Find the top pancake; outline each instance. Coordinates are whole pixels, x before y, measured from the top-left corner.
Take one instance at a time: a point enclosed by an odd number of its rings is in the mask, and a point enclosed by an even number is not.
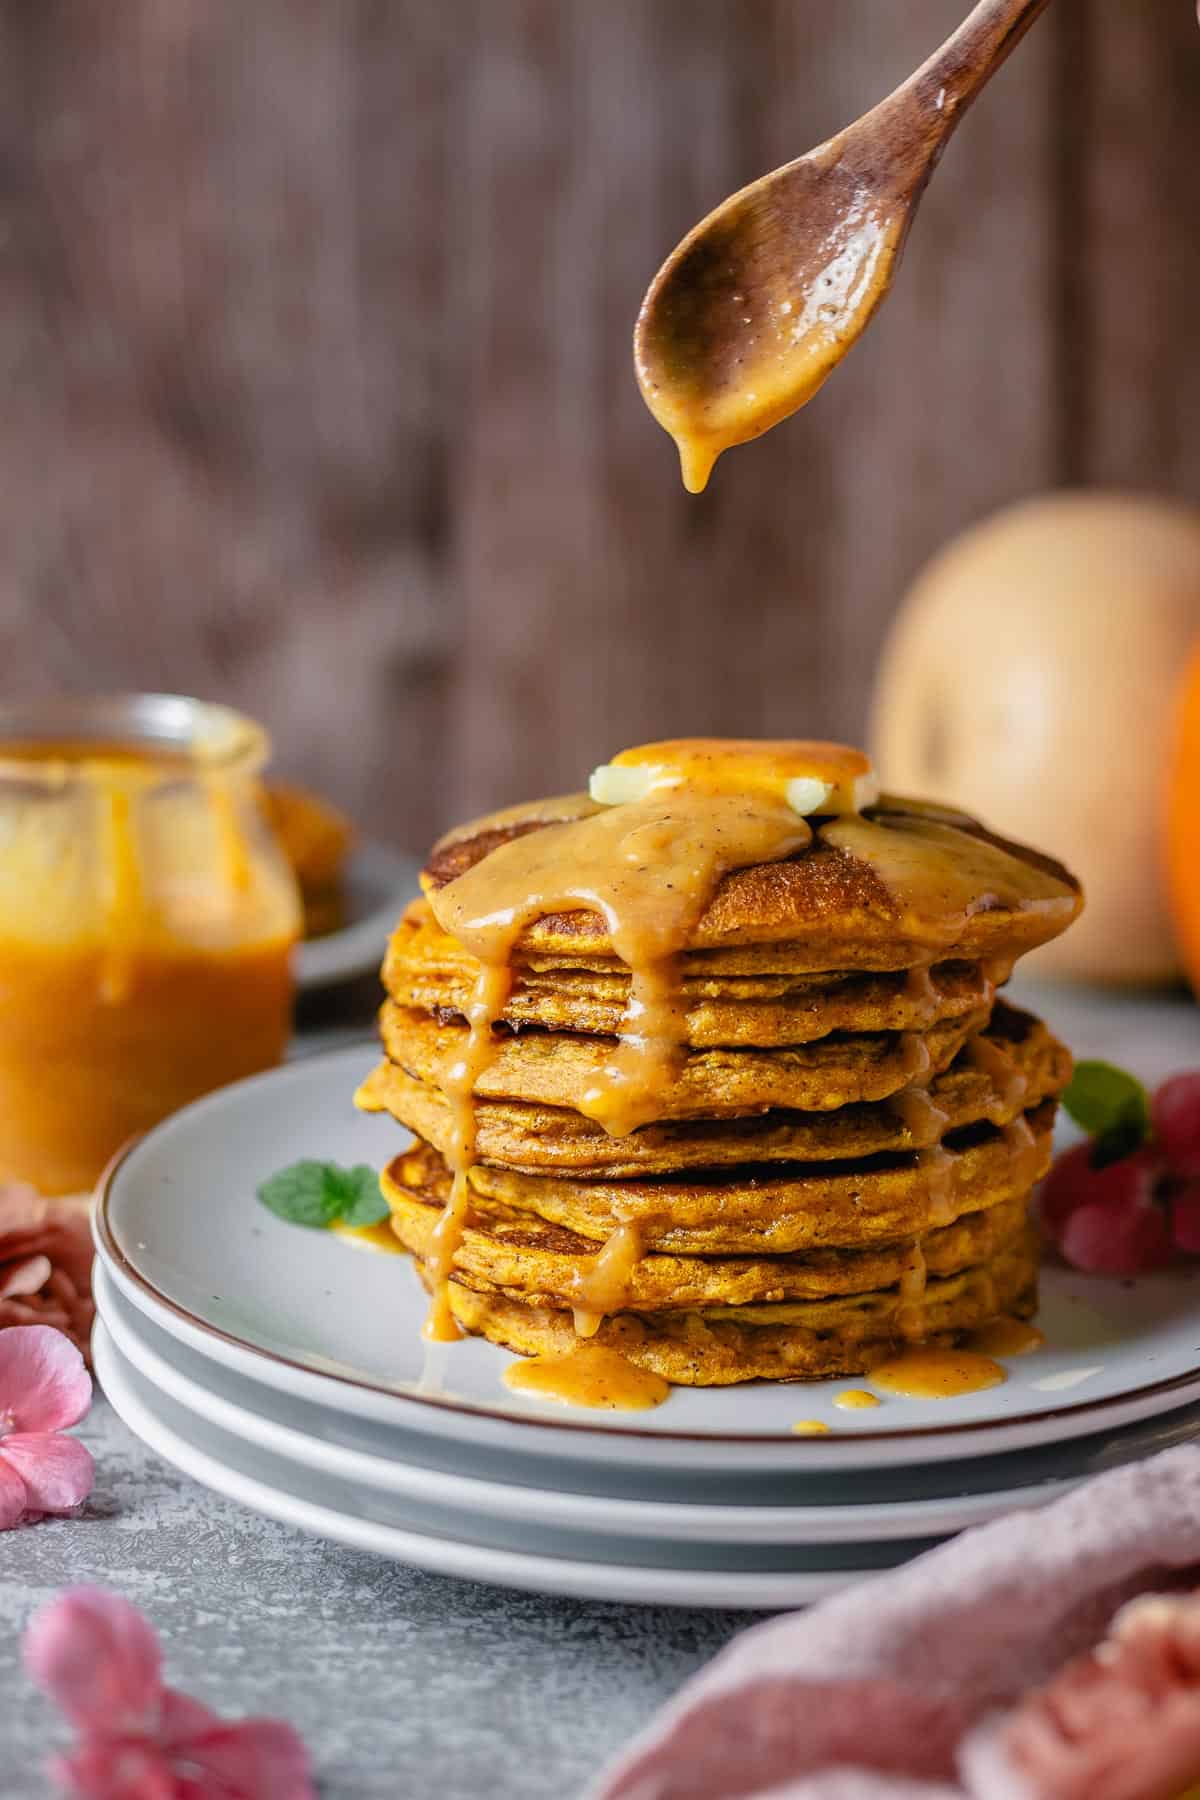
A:
[[[734,870],[721,880],[692,932],[687,949],[705,955],[701,968],[722,974],[906,968],[934,958],[1012,960],[1062,932],[1083,905],[1080,886],[1064,867],[1039,853],[998,837],[973,818],[916,802],[887,796],[859,820],[813,819],[813,842],[786,860]],[[451,834],[435,846],[421,882],[432,896],[502,845],[531,831],[553,828],[598,810],[582,795],[510,810]],[[619,966],[602,916],[582,907],[549,914],[529,925],[518,942],[515,961],[555,958],[570,967]],[[929,860],[925,891],[930,904],[920,906],[888,871]],[[700,973],[688,959],[684,974]]]

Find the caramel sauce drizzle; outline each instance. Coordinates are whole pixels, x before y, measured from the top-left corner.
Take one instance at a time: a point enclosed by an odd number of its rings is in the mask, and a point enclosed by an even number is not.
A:
[[[575,1276],[573,1317],[577,1335],[586,1338],[594,1336],[606,1314],[619,1310],[626,1301],[631,1276],[643,1254],[641,1232],[637,1223],[625,1223],[616,1228],[602,1248],[591,1260],[587,1268]]]
[[[1003,1128],[1004,1141],[1014,1156],[1014,1182],[1017,1187],[1031,1187],[1036,1177],[1038,1158],[1038,1145],[1036,1137],[1026,1116],[1022,1114]]]
[[[955,1156],[939,1142],[918,1150],[917,1165],[925,1177],[931,1220],[935,1227],[950,1225],[957,1215],[954,1204],[955,1176]]]
[[[927,1269],[925,1256],[919,1243],[914,1243],[909,1251],[898,1285],[899,1302],[897,1322],[901,1335],[910,1342],[921,1342],[925,1336],[925,1299],[927,1283]]]
[[[914,1031],[905,1031],[899,1034],[901,1069],[912,1085],[922,1084],[929,1076],[931,1068],[931,1056],[926,1039],[921,1033]]]
[[[950,1115],[938,1104],[923,1085],[914,1084],[889,1097],[888,1107],[909,1133],[914,1147],[920,1149],[937,1144]]]
[[[870,820],[858,814],[837,818],[822,826],[821,838],[874,869],[901,909],[900,930],[915,926],[914,935],[939,935],[947,946],[954,942],[971,916],[989,904],[1069,920],[1077,904],[1071,889],[1033,864],[1012,855],[1003,848],[925,811],[878,816]]]
[[[512,975],[507,962],[481,964],[468,1007],[468,1037],[462,1053],[450,1057],[440,1073],[440,1084],[452,1107],[452,1126],[447,1158],[452,1174],[451,1192],[432,1235],[432,1246],[425,1265],[433,1295],[423,1334],[432,1341],[453,1341],[462,1336],[452,1313],[449,1286],[454,1257],[461,1244],[470,1209],[469,1172],[475,1160],[476,1141],[475,1086],[495,1055],[494,1023],[499,1019],[511,991]]]
[[[935,1226],[949,1224],[954,1219],[953,1196],[954,1157],[941,1146],[941,1137],[950,1119],[948,1111],[939,1105],[928,1090],[931,1077],[930,1055],[924,1037],[905,1032],[902,1036],[904,1067],[911,1072],[910,1083],[888,1099],[888,1107],[908,1133],[917,1154],[917,1167],[925,1175],[932,1222]],[[916,975],[929,979],[928,966],[909,971],[909,982]],[[909,1047],[910,1041],[920,1046],[922,1054],[914,1054]]]
[[[998,988],[1006,984],[1011,976],[1014,964],[1012,959],[997,957],[985,959],[982,965],[982,971],[986,987],[986,1000],[989,1007],[994,1001]]]
[[[503,1381],[513,1392],[528,1393],[564,1403],[611,1410],[642,1410],[657,1406],[669,1397],[670,1385],[659,1375],[641,1368],[611,1349],[585,1342],[566,1352],[514,1361],[505,1370]]]
[[[247,894],[254,880],[249,846],[239,814],[237,792],[226,776],[210,775],[205,783],[209,806],[212,813],[226,885],[237,894]]]
[[[1000,1316],[971,1331],[965,1339],[965,1348],[993,1358],[1020,1356],[1032,1353],[1046,1344],[1046,1335],[1033,1324],[1008,1316]]]
[[[884,1390],[909,1398],[946,1399],[996,1386],[1007,1380],[1007,1371],[991,1357],[968,1349],[921,1348],[908,1350],[873,1369],[870,1377],[874,1384]]]
[[[906,973],[904,989],[906,999],[918,1008],[921,1026],[927,1027],[935,1021],[939,997],[939,992],[933,980],[929,962],[912,966]]]
[[[1008,1051],[981,1033],[971,1040],[967,1046],[967,1057],[971,1064],[988,1078],[995,1090],[995,1103],[991,1106],[989,1115],[995,1124],[1002,1122],[995,1113],[1010,1114],[1023,1103],[1029,1088],[1029,1081]]]
[[[128,999],[133,982],[134,950],[141,932],[144,898],[136,835],[134,789],[114,779],[107,792],[101,795],[98,802],[104,808],[102,862],[106,884],[105,943],[99,971],[100,998],[105,1004],[120,1005]]]

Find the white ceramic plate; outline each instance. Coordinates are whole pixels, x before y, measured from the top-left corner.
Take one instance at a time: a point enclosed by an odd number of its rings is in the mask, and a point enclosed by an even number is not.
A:
[[[154,1388],[182,1407],[242,1441],[259,1445],[287,1461],[421,1504],[533,1526],[564,1528],[598,1535],[715,1544],[795,1545],[915,1539],[950,1533],[1014,1510],[1045,1504],[1075,1485],[1080,1476],[994,1492],[960,1493],[930,1500],[872,1502],[865,1496],[841,1504],[713,1505],[591,1495],[457,1475],[399,1456],[349,1449],[307,1430],[304,1406],[268,1389],[253,1389],[175,1344],[169,1359],[164,1353],[172,1343],[132,1309],[98,1269],[96,1284],[97,1307],[115,1350]]]
[[[750,1471],[722,1474],[499,1452],[371,1421],[332,1406],[317,1406],[242,1376],[168,1336],[127,1302],[97,1262],[94,1279],[98,1308],[123,1352],[153,1371],[156,1385],[217,1424],[223,1423],[222,1401],[231,1401],[241,1419],[283,1425],[315,1446],[297,1458],[336,1470],[342,1457],[363,1458],[362,1469],[387,1464],[418,1472],[413,1493],[473,1494],[484,1507],[496,1491],[523,1517],[532,1509],[560,1520],[559,1502],[583,1497],[589,1509],[573,1516],[604,1528],[599,1522],[617,1518],[624,1529],[650,1509],[623,1510],[627,1501],[650,1501],[671,1524],[670,1536],[686,1539],[697,1535],[693,1514],[737,1518],[736,1540],[760,1542],[760,1515],[793,1518],[821,1512],[838,1522],[889,1519],[894,1509],[934,1501],[958,1508],[986,1495],[997,1512],[1019,1504],[1023,1488],[1033,1504],[1053,1486],[1070,1484],[1200,1437],[1200,1402],[1122,1428],[990,1457],[834,1473]],[[855,1525],[839,1535],[866,1535]],[[794,1530],[783,1535],[802,1540],[809,1534]]]
[[[624,1603],[739,1608],[786,1608],[804,1604],[868,1578],[906,1559],[906,1552],[891,1546],[861,1546],[862,1565],[751,1571],[740,1568],[644,1567],[637,1564],[547,1555],[534,1548],[521,1551],[399,1527],[375,1516],[374,1504],[348,1483],[291,1467],[265,1449],[229,1436],[152,1388],[118,1352],[101,1321],[92,1336],[96,1373],[112,1406],[132,1431],[165,1460],[209,1488],[257,1512],[322,1537],[441,1574],[532,1591]],[[530,1534],[537,1544],[546,1535],[540,1530]]]
[[[120,1291],[168,1334],[246,1375],[299,1397],[413,1430],[512,1451],[668,1468],[829,1471],[985,1455],[1118,1427],[1200,1398],[1200,1287],[1191,1268],[1125,1285],[1047,1269],[1042,1323],[1050,1341],[1045,1350],[1013,1362],[1007,1384],[946,1402],[888,1399],[873,1413],[840,1414],[831,1402],[843,1383],[752,1384],[726,1389],[676,1389],[665,1406],[644,1414],[594,1413],[511,1394],[501,1382],[507,1354],[480,1340],[430,1347],[419,1336],[426,1300],[405,1259],[370,1255],[328,1236],[283,1223],[255,1202],[256,1183],[296,1157],[382,1164],[404,1140],[394,1122],[355,1114],[350,1097],[374,1056],[351,1049],[295,1064],[219,1091],[175,1115],[126,1153],[102,1184],[95,1213],[99,1251]],[[831,1435],[798,1439],[790,1428],[797,1419],[825,1419]]]
[[[303,942],[297,950],[296,973],[299,986],[305,990],[333,985],[379,969],[390,933],[408,901],[419,892],[419,860],[385,845],[367,840],[352,851],[345,871],[346,923],[340,930]]]

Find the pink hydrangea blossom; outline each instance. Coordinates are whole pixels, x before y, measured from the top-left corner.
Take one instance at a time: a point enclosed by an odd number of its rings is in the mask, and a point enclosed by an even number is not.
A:
[[[125,1599],[105,1590],[81,1587],[67,1592],[38,1612],[27,1627],[24,1642],[25,1664],[34,1681],[60,1706],[80,1735],[75,1750],[51,1763],[51,1774],[78,1800],[315,1800],[307,1752],[297,1733],[284,1721],[263,1718],[226,1722],[202,1705],[163,1685],[160,1643],[145,1617]]]
[[[66,1332],[87,1360],[94,1309],[91,1292],[92,1247],[89,1223],[89,1203],[86,1196],[46,1198],[25,1184],[0,1183],[0,1328],[40,1324]]]
[[[95,1470],[89,1451],[76,1439],[62,1434],[86,1415],[93,1387],[79,1351],[63,1333],[43,1324],[0,1329],[0,1530],[50,1514],[69,1513],[79,1506],[91,1490]]]
[[[1200,1779],[1200,1594],[1143,1596],[1119,1611],[1102,1643],[1067,1664],[1045,1687],[1026,1697],[999,1733],[998,1747],[1020,1773],[1025,1791],[1043,1800],[1180,1800]]]

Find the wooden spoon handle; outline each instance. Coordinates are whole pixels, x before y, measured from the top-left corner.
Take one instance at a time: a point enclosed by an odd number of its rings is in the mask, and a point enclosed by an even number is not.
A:
[[[1047,6],[1050,0],[979,0],[962,24],[922,66],[876,110],[890,115],[888,129],[910,131],[933,165],[964,112]]]

